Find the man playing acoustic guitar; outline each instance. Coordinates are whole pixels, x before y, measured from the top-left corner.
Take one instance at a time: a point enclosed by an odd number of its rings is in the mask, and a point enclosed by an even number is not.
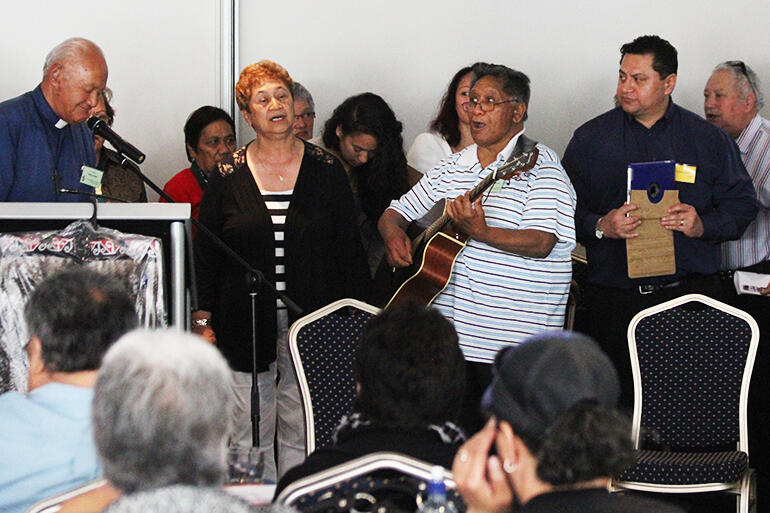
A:
[[[476,186],[521,151],[516,144],[523,135],[530,93],[528,76],[501,65],[477,63],[472,68],[473,78],[469,101],[463,107],[469,113],[474,144],[442,160],[399,200],[394,200],[380,218],[378,226],[385,243],[388,262],[395,267],[409,266],[423,255],[414,255],[412,243],[404,231],[410,222],[421,217],[439,200],[446,199],[446,213],[453,223],[453,230],[466,232],[468,239],[455,261],[446,287],[434,298],[433,305],[455,325],[468,367],[469,378],[462,420],[465,428],[474,431],[482,426],[477,402],[491,378],[490,365],[500,348],[520,343],[535,333],[562,327],[571,278],[571,251],[575,246],[574,215],[576,200],[575,192],[555,152],[541,143],[536,145],[534,168],[513,173],[493,182],[473,201],[470,191],[477,193]]]

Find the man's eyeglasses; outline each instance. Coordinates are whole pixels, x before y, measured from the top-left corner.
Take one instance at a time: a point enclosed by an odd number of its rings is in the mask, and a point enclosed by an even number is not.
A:
[[[484,100],[478,97],[470,96],[468,102],[462,104],[463,109],[468,113],[472,113],[476,108],[476,106],[480,106],[483,112],[491,112],[496,106],[501,104],[521,101],[517,98],[513,98],[506,100],[496,101],[492,98],[488,98]]]
[[[316,115],[315,112],[310,111],[312,112],[307,112],[300,114],[295,114],[295,118],[299,120],[300,119],[306,122],[307,122],[315,118]]]

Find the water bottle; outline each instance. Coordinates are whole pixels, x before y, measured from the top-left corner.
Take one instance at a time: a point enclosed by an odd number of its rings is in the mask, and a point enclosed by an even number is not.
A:
[[[452,501],[447,499],[446,486],[444,480],[444,469],[440,466],[434,466],[431,471],[431,477],[427,485],[427,497],[422,503],[418,511],[421,513],[457,513],[458,511]]]

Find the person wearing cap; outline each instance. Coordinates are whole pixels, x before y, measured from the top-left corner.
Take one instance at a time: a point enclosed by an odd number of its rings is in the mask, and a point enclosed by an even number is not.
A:
[[[471,513],[482,512],[494,513],[514,510],[523,513],[559,511],[602,513],[607,512],[682,512],[678,507],[629,494],[612,494],[607,490],[612,476],[633,462],[633,448],[630,432],[630,422],[616,410],[620,390],[616,372],[609,359],[589,337],[573,333],[552,331],[533,337],[525,343],[499,352],[495,361],[492,382],[485,392],[481,405],[491,416],[485,427],[460,448],[453,464],[454,479]],[[488,454],[494,442],[497,455]]]

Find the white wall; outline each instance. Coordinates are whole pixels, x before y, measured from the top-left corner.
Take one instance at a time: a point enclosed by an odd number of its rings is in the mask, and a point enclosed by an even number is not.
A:
[[[451,76],[461,67],[479,60],[504,64],[527,73],[533,83],[527,132],[562,154],[576,126],[610,108],[615,90],[620,46],[641,34],[659,34],[679,49],[679,70],[675,101],[702,114],[702,90],[713,66],[727,59],[743,59],[753,67],[765,84],[770,84],[770,37],[767,33],[770,5],[767,0],[702,1],[688,0],[648,0],[641,2],[608,1],[420,0],[365,1],[357,0],[294,0],[289,15],[267,2],[241,0],[241,66],[267,57],[285,66],[293,78],[303,83],[315,97],[318,128],[344,98],[368,90],[379,94],[388,101],[405,127],[404,139],[407,149],[416,134],[424,131]]]
[[[528,133],[562,153],[575,127],[612,106],[620,45],[643,33],[657,33],[670,40],[679,49],[680,65],[675,101],[700,113],[702,89],[713,65],[723,60],[740,58],[749,63],[766,83],[770,84],[770,39],[765,29],[770,16],[769,0],[700,1],[680,0],[633,2],[598,0],[580,2],[493,0],[328,0],[296,0],[290,3],[240,0],[240,65],[268,57],[280,63],[313,92],[317,105],[319,128],[336,105],[350,95],[369,90],[385,96],[405,126],[404,138],[407,148],[416,134],[424,130],[451,75],[462,66],[478,60],[500,63],[525,71],[533,81]],[[90,38],[103,48],[110,68],[109,85],[115,92],[116,131],[148,154],[142,169],[161,184],[187,164],[183,148],[182,125],[191,111],[203,104],[219,105],[220,45],[219,41],[220,5],[230,0],[29,0],[3,2],[0,14],[0,101],[32,89],[39,82],[44,57],[55,44],[75,34]],[[247,127],[240,143],[253,135]]]
[[[113,129],[148,155],[141,169],[161,186],[175,173],[189,165],[184,152],[183,124],[191,111],[204,104],[219,105],[219,52],[220,0],[99,0],[26,0],[1,3],[0,16],[0,101],[33,89],[40,82],[44,59],[51,48],[68,37],[81,36],[93,40],[103,49],[109,68],[108,85],[114,93],[112,104],[116,111]]]

